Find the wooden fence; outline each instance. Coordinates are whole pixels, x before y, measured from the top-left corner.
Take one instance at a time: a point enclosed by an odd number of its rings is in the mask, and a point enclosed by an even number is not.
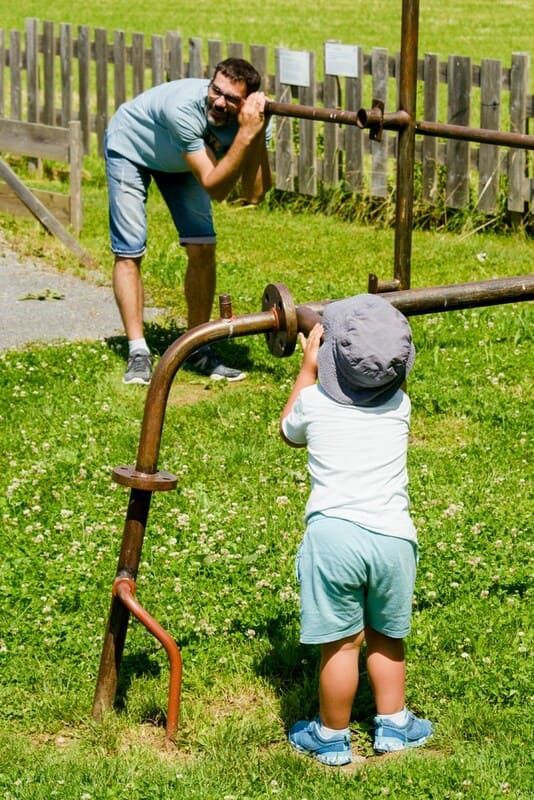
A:
[[[24,32],[0,30],[0,116],[66,127],[71,119],[81,122],[84,150],[88,152],[91,136],[95,132],[100,152],[107,122],[118,105],[149,87],[168,80],[211,75],[214,65],[225,56],[247,57],[261,73],[266,92],[279,101],[350,109],[369,108],[373,98],[383,101],[388,112],[397,108],[399,57],[378,46],[366,54],[361,47],[340,45],[351,58],[351,69],[333,74],[326,57],[321,67],[322,81],[317,78],[316,54],[278,49],[272,55],[265,46],[228,43],[225,49],[219,40],[185,39],[177,31],[149,37],[133,32],[127,41],[125,31],[77,26],[27,19]],[[348,190],[380,198],[392,191],[397,136],[386,132],[381,142],[370,141],[368,132],[353,127],[277,117],[274,126],[272,161],[276,188],[314,196],[320,184],[334,187],[342,183]],[[444,62],[436,54],[426,54],[418,61],[418,117],[432,122],[445,115],[447,122],[500,130],[505,116],[508,130],[528,134],[529,119],[534,115],[529,75],[530,54],[514,53],[509,68],[490,58],[474,65],[469,57],[452,55]],[[503,175],[509,211],[523,213],[533,202],[534,186],[532,160],[526,151],[467,142],[418,137],[415,157],[422,165],[422,198],[430,204],[438,200],[438,175],[444,169],[447,206],[460,209],[468,204],[472,190],[476,191],[478,208],[485,213],[495,212],[501,198]],[[273,75],[268,68],[271,59],[275,66]]]
[[[69,194],[33,189],[31,193],[51,211],[60,223],[69,224],[77,235],[82,229],[82,198],[81,189],[82,167],[82,152],[80,122],[72,120],[66,128],[60,127],[0,118],[0,150],[9,153],[68,163],[69,177]],[[33,212],[4,181],[0,181],[0,210],[18,215],[31,216]]]

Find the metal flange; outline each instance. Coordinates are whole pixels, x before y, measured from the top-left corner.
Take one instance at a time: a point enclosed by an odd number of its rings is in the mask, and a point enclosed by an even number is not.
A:
[[[271,354],[277,357],[288,357],[294,352],[297,341],[298,328],[296,308],[291,294],[284,284],[278,283],[268,285],[264,291],[262,301],[262,310],[265,311],[273,309],[278,319],[278,330],[266,333],[266,341]]]
[[[115,468],[112,473],[112,477],[115,482],[121,485],[128,486],[132,488],[155,492],[158,491],[167,491],[175,489],[177,484],[177,478],[173,474],[163,471],[159,471],[151,474],[138,471],[132,465],[122,465]]]

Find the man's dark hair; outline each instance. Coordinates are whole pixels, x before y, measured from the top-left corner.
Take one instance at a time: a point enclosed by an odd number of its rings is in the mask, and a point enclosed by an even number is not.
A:
[[[228,58],[216,64],[213,77],[214,79],[219,72],[232,81],[241,81],[245,82],[247,89],[247,96],[250,94],[259,90],[261,82],[261,77],[257,70],[248,61],[238,58]]]

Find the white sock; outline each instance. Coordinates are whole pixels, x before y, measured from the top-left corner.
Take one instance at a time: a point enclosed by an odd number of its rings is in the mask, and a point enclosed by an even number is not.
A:
[[[321,738],[325,740],[329,740],[333,738],[339,737],[341,735],[345,735],[350,733],[349,727],[342,729],[332,729],[326,726],[324,726],[320,721],[318,724],[318,732]]]
[[[129,353],[130,356],[134,352],[145,351],[143,352],[150,353],[148,346],[144,337],[143,338],[131,340],[128,341]]]
[[[408,712],[406,706],[402,711],[391,714],[378,715],[382,720],[386,719],[392,722],[396,725],[402,727],[407,723],[408,719]]]

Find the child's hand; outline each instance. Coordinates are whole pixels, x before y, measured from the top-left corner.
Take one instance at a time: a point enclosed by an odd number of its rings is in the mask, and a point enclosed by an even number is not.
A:
[[[316,323],[310,332],[307,339],[301,332],[299,335],[299,340],[303,353],[302,368],[312,370],[316,375],[317,371],[317,358],[324,330],[322,323]]]

